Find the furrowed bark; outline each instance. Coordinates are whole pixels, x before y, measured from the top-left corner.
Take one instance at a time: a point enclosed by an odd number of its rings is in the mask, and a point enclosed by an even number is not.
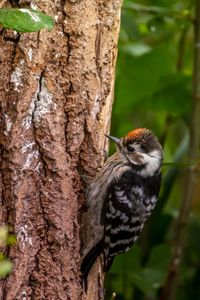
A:
[[[82,290],[80,275],[80,214],[85,201],[84,187],[81,180],[81,175],[94,176],[104,159],[103,150],[108,147],[103,134],[109,131],[113,96],[114,77],[119,27],[119,17],[121,1],[102,1],[86,0],[70,1],[37,0],[33,1],[23,1],[23,5],[29,2],[31,7],[39,9],[55,17],[56,23],[55,28],[50,32],[43,30],[38,33],[19,34],[10,30],[0,29],[0,163],[1,223],[11,225],[17,237],[17,244],[7,251],[14,264],[14,269],[8,278],[1,282],[1,298],[6,300],[21,299],[101,299],[102,284],[96,271],[90,275],[88,295]],[[9,7],[9,1],[4,1],[4,7]],[[101,272],[100,264],[97,269]]]

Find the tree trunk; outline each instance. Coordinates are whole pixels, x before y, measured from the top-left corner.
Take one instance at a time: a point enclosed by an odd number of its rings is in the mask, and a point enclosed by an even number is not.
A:
[[[84,185],[81,179],[81,175],[92,177],[104,160],[103,150],[108,148],[103,134],[109,131],[113,94],[114,79],[121,0],[72,0],[68,1],[37,0],[33,1],[3,1],[5,7],[14,2],[24,5],[39,9],[55,17],[56,23],[54,29],[50,32],[43,30],[39,33],[19,34],[10,30],[0,29],[0,175],[1,223],[10,224],[17,237],[17,244],[6,252],[15,265],[11,275],[1,283],[0,300],[28,299],[73,299],[101,299],[101,284],[97,270],[101,270],[100,265],[94,268],[89,278],[87,295],[82,289],[80,274],[80,218],[85,200]]]

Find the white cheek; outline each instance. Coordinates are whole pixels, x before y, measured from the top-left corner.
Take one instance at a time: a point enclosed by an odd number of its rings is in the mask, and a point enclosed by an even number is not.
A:
[[[140,175],[145,176],[143,177],[152,176],[156,173],[155,172],[159,170],[161,166],[162,156],[161,152],[156,150],[155,150],[147,154],[144,153],[142,154],[143,158],[143,162],[146,166],[140,171],[139,170]]]

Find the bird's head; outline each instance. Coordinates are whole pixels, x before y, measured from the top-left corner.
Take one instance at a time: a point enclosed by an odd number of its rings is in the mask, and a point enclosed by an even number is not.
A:
[[[145,169],[149,176],[153,175],[153,173],[159,170],[161,166],[162,162],[163,156],[162,148],[156,136],[148,129],[144,128],[140,128],[132,131],[122,138],[117,138],[109,135],[105,135],[116,144],[117,151],[123,161],[127,161],[129,163],[134,167],[135,165],[141,169],[141,174],[144,173],[145,175]]]

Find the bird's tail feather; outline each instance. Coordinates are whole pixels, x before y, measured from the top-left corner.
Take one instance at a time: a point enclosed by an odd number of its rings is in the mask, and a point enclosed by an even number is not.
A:
[[[86,279],[88,274],[90,271],[90,270],[98,256],[100,255],[103,249],[103,240],[102,240],[96,244],[88,253],[84,258],[81,265],[81,270],[83,278],[85,278]]]
[[[105,260],[104,267],[104,272],[108,272],[110,269],[112,265],[114,257],[110,257],[109,259],[103,259]]]

